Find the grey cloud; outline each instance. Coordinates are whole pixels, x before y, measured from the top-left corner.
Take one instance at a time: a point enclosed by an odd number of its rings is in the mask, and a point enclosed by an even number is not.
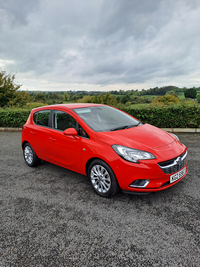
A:
[[[103,84],[124,83],[144,83],[156,77],[170,80],[176,77],[187,75],[197,71],[200,58],[199,46],[200,40],[199,26],[200,22],[200,1],[178,0],[164,0],[160,1],[154,0],[133,1],[125,0],[112,0],[108,1],[98,0],[89,0],[83,1],[79,0],[67,1],[63,0],[51,1],[28,1],[18,0],[14,1],[8,0],[0,7],[0,36],[0,59],[14,60],[15,64],[10,66],[11,70],[25,73],[31,71],[38,77],[47,77],[55,82]]]
[[[8,0],[4,1],[1,1],[1,9],[5,10],[9,18],[9,23],[10,21],[11,26],[16,26],[21,24],[24,25],[28,23],[28,15],[32,12],[36,10],[39,6],[39,0],[30,0],[26,1],[22,0]]]

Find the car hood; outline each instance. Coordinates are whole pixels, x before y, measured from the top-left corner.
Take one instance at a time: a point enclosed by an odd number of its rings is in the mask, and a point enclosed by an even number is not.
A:
[[[168,145],[172,143],[176,140],[173,136],[166,132],[158,128],[148,124],[143,125],[127,129],[120,130],[107,132],[100,132],[96,133],[98,140],[102,142],[110,145],[114,145],[115,144],[129,147],[137,149],[157,149],[164,146]]]

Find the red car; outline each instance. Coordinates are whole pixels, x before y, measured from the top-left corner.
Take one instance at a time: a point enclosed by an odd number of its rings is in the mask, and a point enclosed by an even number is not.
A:
[[[23,128],[22,135],[22,146],[25,162],[31,167],[36,166],[41,159],[58,165],[88,176],[92,187],[97,194],[104,197],[110,197],[117,193],[120,189],[127,192],[139,194],[143,194],[168,188],[175,184],[185,177],[187,173],[187,168],[188,152],[186,147],[178,141],[178,137],[173,134],[168,133],[158,128],[142,122],[127,114],[115,108],[106,105],[96,104],[63,104],[59,105],[52,105],[33,109]]]

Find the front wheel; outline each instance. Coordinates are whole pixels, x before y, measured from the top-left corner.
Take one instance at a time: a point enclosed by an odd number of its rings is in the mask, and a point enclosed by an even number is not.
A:
[[[103,197],[107,197],[107,198],[111,197],[119,192],[120,188],[114,173],[108,164],[101,160],[96,159],[89,165],[88,172],[88,176],[90,180],[91,185],[94,191],[99,195]]]
[[[38,165],[40,161],[40,160],[35,153],[33,149],[29,143],[26,143],[23,147],[23,153],[25,161],[29,167],[33,167]]]

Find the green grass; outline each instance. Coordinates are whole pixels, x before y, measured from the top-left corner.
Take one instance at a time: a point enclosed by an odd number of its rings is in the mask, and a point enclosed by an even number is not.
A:
[[[176,92],[176,93],[180,100],[181,99],[185,99],[184,92]]]

